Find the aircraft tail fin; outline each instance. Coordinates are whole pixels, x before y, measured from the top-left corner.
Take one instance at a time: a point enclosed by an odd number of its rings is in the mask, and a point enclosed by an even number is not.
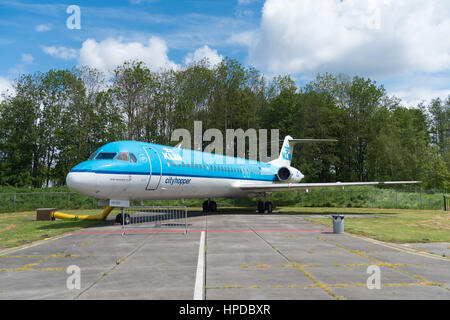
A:
[[[279,157],[276,159],[269,162],[274,165],[281,167],[286,166],[290,166],[295,143],[296,144],[299,143],[322,142],[338,142],[334,139],[295,139],[288,135],[284,138],[283,144],[281,148]]]

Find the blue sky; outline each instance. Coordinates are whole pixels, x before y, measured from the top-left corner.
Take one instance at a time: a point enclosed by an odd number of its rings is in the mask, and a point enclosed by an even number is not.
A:
[[[432,0],[425,2],[417,0],[234,0],[221,1],[211,0],[170,0],[62,1],[0,0],[0,90],[10,87],[11,81],[20,74],[57,68],[71,68],[77,65],[89,65],[108,72],[125,59],[142,59],[153,69],[168,68],[180,69],[192,61],[207,57],[212,65],[225,56],[237,59],[246,66],[254,66],[268,77],[280,74],[289,74],[301,85],[314,78],[318,72],[344,73],[369,77],[384,85],[389,93],[403,99],[405,105],[414,105],[422,100],[426,102],[435,97],[445,98],[450,92],[450,4],[448,0]],[[70,5],[80,6],[81,29],[67,29],[66,21],[71,15],[65,12]]]

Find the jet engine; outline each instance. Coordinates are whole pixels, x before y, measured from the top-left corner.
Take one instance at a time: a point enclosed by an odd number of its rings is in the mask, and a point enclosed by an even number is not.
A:
[[[302,175],[300,171],[294,168],[289,166],[289,167],[280,167],[276,175],[279,181],[293,183],[300,182],[304,176]]]

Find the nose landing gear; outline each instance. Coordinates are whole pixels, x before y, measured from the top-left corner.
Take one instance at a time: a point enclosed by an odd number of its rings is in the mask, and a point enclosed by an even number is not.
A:
[[[116,217],[115,222],[121,224],[125,224],[126,225],[130,223],[131,222],[131,218],[130,218],[129,214],[125,214],[125,219],[124,223],[121,222],[123,222],[122,219],[122,214],[118,214]]]

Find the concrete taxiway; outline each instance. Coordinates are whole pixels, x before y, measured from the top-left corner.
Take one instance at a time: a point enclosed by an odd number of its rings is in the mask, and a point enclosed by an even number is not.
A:
[[[0,299],[194,299],[287,299],[291,300],[300,299],[450,299],[450,260],[445,256],[450,244],[403,245],[386,243],[348,234],[333,234],[328,227],[317,225],[307,221],[307,216],[288,214],[219,213],[206,215],[198,214],[188,217],[189,231],[186,235],[180,230],[152,226],[134,230],[131,225],[125,236],[121,236],[121,227],[111,223],[96,227],[89,228],[23,247],[0,251]],[[67,273],[68,266],[75,266],[79,272],[80,288],[74,288],[74,273]],[[379,289],[370,287],[377,284],[376,275],[379,275]]]

